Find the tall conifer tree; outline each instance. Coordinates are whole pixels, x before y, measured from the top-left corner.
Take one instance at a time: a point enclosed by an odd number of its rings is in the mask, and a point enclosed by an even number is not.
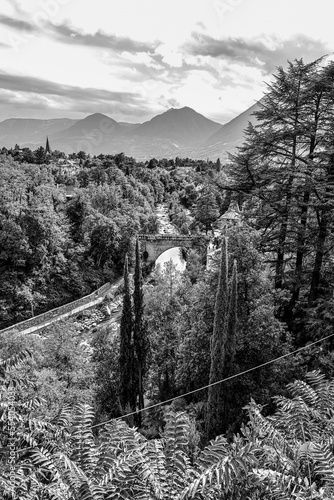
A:
[[[230,288],[228,282],[228,239],[223,237],[221,253],[221,259],[216,299],[213,332],[211,339],[211,359],[209,383],[214,384],[220,380],[227,377],[232,374],[236,348],[237,303],[237,264],[235,259],[234,261]],[[222,433],[225,428],[225,418],[229,403],[230,393],[229,387],[226,383],[211,386],[208,390],[207,410],[206,421],[206,430],[207,438],[210,439],[216,435]]]
[[[224,365],[224,369],[223,376],[226,377],[232,374],[233,367],[236,350],[236,337],[237,315],[237,262],[234,258],[231,281],[229,302],[227,318],[226,323],[226,341]]]
[[[212,384],[223,378],[224,360],[225,356],[226,326],[226,319],[228,303],[228,257],[227,238],[223,237],[221,252],[221,259],[217,291],[215,305],[215,310],[213,331],[211,339],[211,359],[209,383]],[[209,439],[213,437],[219,425],[222,392],[222,388],[220,384],[209,387],[208,392],[206,428],[207,436]]]
[[[134,375],[136,392],[136,396],[138,396],[138,407],[140,411],[144,406],[144,398],[143,379],[146,369],[146,361],[148,349],[148,341],[146,327],[144,319],[144,308],[143,287],[143,283],[141,267],[140,252],[139,243],[137,238],[136,243],[136,251],[135,266],[134,285],[133,300],[134,308],[134,328],[133,332],[134,346],[134,360],[135,366]],[[141,427],[141,412],[138,412],[137,425]]]
[[[223,365],[223,378],[227,378],[233,374],[234,374],[234,365],[236,350],[236,338],[237,316],[237,263],[234,259],[231,279],[228,308],[225,326],[225,345]],[[224,382],[222,385],[223,399],[221,403],[220,417],[221,421],[217,423],[219,425],[218,429],[221,431],[221,425],[223,425],[225,431],[227,424],[232,421],[229,417],[231,410],[235,405],[235,401],[234,380]]]
[[[234,177],[234,189],[243,194],[249,219],[262,234],[261,246],[271,259],[275,253],[275,288],[290,291],[290,300],[280,308],[280,317],[286,321],[300,343],[308,341],[308,328],[301,325],[301,307],[306,311],[307,298],[309,306],[314,306],[317,298],[325,293],[321,285],[324,265],[331,266],[325,255],[331,255],[329,237],[333,226],[332,207],[333,191],[333,169],[332,165],[334,100],[333,88],[334,76],[334,66],[332,62],[325,66],[322,58],[307,64],[302,59],[289,62],[286,69],[279,68],[266,94],[259,103],[259,110],[253,114],[258,122],[245,131],[245,142],[232,157],[231,172]],[[303,314],[306,323],[308,316]]]
[[[119,378],[120,376],[119,393],[120,403],[123,411],[128,407],[132,410],[134,410],[136,401],[134,395],[134,391],[133,370],[134,366],[133,343],[133,314],[129,282],[128,257],[126,254],[124,268],[124,288],[123,305],[120,326],[120,344],[119,367]]]

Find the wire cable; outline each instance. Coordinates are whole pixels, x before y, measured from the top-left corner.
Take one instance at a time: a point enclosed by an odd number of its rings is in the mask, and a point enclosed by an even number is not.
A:
[[[263,363],[254,367],[243,371],[233,375],[226,378],[212,383],[199,388],[169,399],[146,407],[139,410],[128,413],[119,417],[113,418],[104,422],[95,425],[90,428],[93,428],[99,427],[108,423],[115,420],[120,420],[143,412],[172,402],[176,400],[206,389],[241,376],[256,370],[265,366],[267,366],[287,357],[291,356],[301,351],[309,348],[316,344],[320,343],[334,336],[334,333],[329,335],[318,340],[308,344],[293,351],[285,354],[274,359]]]

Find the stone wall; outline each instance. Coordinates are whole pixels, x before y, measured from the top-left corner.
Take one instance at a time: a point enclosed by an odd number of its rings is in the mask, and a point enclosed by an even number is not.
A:
[[[77,300],[51,310],[1,330],[0,333],[7,332],[16,331],[24,333],[31,333],[39,330],[52,323],[66,318],[86,309],[96,306],[103,301],[105,296],[109,295],[109,292],[119,284],[119,280],[115,284],[107,283],[92,293]]]

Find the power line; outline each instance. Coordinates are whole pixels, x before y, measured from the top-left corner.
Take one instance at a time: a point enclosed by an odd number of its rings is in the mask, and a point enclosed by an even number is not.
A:
[[[180,395],[169,399],[162,402],[151,405],[136,411],[134,411],[116,418],[111,419],[91,427],[94,428],[104,425],[112,421],[116,420],[120,420],[137,414],[172,402],[176,400],[206,389],[241,376],[256,370],[263,367],[274,363],[280,360],[293,355],[305,349],[307,349],[334,336],[334,333],[320,339],[274,359],[261,364],[233,375],[226,378],[199,388]]]

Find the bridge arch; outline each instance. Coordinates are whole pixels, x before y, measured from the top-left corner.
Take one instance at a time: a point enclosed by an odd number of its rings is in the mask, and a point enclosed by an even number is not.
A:
[[[167,250],[158,256],[155,262],[155,266],[159,265],[163,268],[165,263],[169,262],[171,259],[176,268],[180,271],[184,271],[186,267],[187,263],[187,250],[183,247],[174,247]]]
[[[161,254],[168,250],[176,247],[187,248],[198,248],[204,245],[200,243],[198,237],[174,234],[164,235],[148,235],[142,234],[138,237],[140,244],[140,248],[143,262],[147,265],[154,265],[155,262]]]

